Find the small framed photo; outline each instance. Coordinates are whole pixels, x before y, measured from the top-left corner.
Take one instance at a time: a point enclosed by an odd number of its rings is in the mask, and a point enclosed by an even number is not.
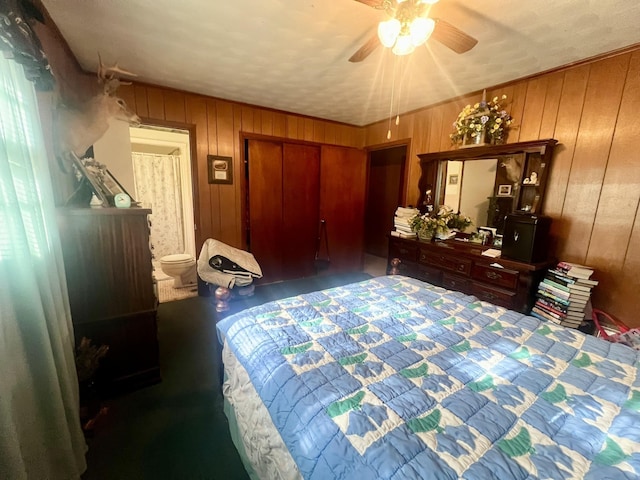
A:
[[[493,247],[498,249],[502,248],[503,235],[498,234],[494,236],[493,241]]]
[[[233,161],[232,157],[219,156],[213,155],[207,155],[208,165],[208,182],[211,184],[233,184]]]
[[[457,185],[459,180],[459,175],[457,174],[452,174],[450,175],[449,176],[449,182],[447,182],[451,185]]]
[[[497,195],[498,196],[510,196],[512,192],[512,186],[509,184],[503,184],[498,186]]]

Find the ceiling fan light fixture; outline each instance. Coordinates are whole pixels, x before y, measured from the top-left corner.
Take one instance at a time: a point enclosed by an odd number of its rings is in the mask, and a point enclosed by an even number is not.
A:
[[[415,46],[412,41],[411,36],[407,35],[399,35],[396,42],[393,47],[392,52],[396,55],[400,56],[407,55],[411,53],[415,50]]]
[[[421,0],[421,3],[432,5],[436,4],[439,0]]]
[[[385,21],[379,23],[378,28],[378,36],[380,41],[385,47],[390,48],[395,44],[401,29],[401,24],[399,20],[394,18],[389,20]]]
[[[411,40],[414,46],[419,46],[426,42],[431,35],[434,29],[435,25],[435,21],[429,18],[419,17],[414,19],[411,23],[409,28]]]

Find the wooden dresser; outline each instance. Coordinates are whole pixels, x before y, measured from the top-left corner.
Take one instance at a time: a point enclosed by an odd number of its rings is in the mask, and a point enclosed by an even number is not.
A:
[[[533,305],[538,284],[548,268],[555,263],[553,259],[545,262],[530,264],[506,259],[483,256],[482,252],[489,247],[452,240],[440,242],[427,242],[389,237],[389,251],[387,272],[391,271],[392,261],[397,258],[400,262],[397,266],[400,274],[419,279],[432,284],[474,295],[482,300],[527,314]],[[501,268],[491,264],[499,264]]]
[[[102,359],[98,373],[98,379],[107,394],[128,390],[160,381],[156,316],[157,302],[153,284],[151,256],[149,241],[148,209],[134,208],[125,209],[111,208],[62,208],[57,211],[75,337],[78,344],[82,337],[90,338],[95,345],[109,345],[109,353]]]

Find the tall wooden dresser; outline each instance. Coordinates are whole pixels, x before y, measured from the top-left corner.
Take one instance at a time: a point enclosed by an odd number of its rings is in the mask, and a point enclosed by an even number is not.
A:
[[[113,208],[62,208],[57,211],[73,323],[77,343],[84,337],[90,338],[95,345],[109,345],[109,352],[101,361],[98,377],[107,394],[132,389],[160,381],[156,316],[157,300],[154,289],[149,238],[148,209],[134,208],[123,209]]]

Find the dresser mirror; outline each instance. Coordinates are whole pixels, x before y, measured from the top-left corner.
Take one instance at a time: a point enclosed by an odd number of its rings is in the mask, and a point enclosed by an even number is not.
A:
[[[550,139],[504,145],[481,146],[444,152],[439,152],[419,155],[422,173],[419,183],[420,196],[418,205],[423,206],[432,201],[435,212],[440,206],[445,205],[470,217],[473,223],[472,229],[482,226],[494,227],[501,234],[505,215],[513,212],[542,214],[543,199],[552,153],[556,140]]]

